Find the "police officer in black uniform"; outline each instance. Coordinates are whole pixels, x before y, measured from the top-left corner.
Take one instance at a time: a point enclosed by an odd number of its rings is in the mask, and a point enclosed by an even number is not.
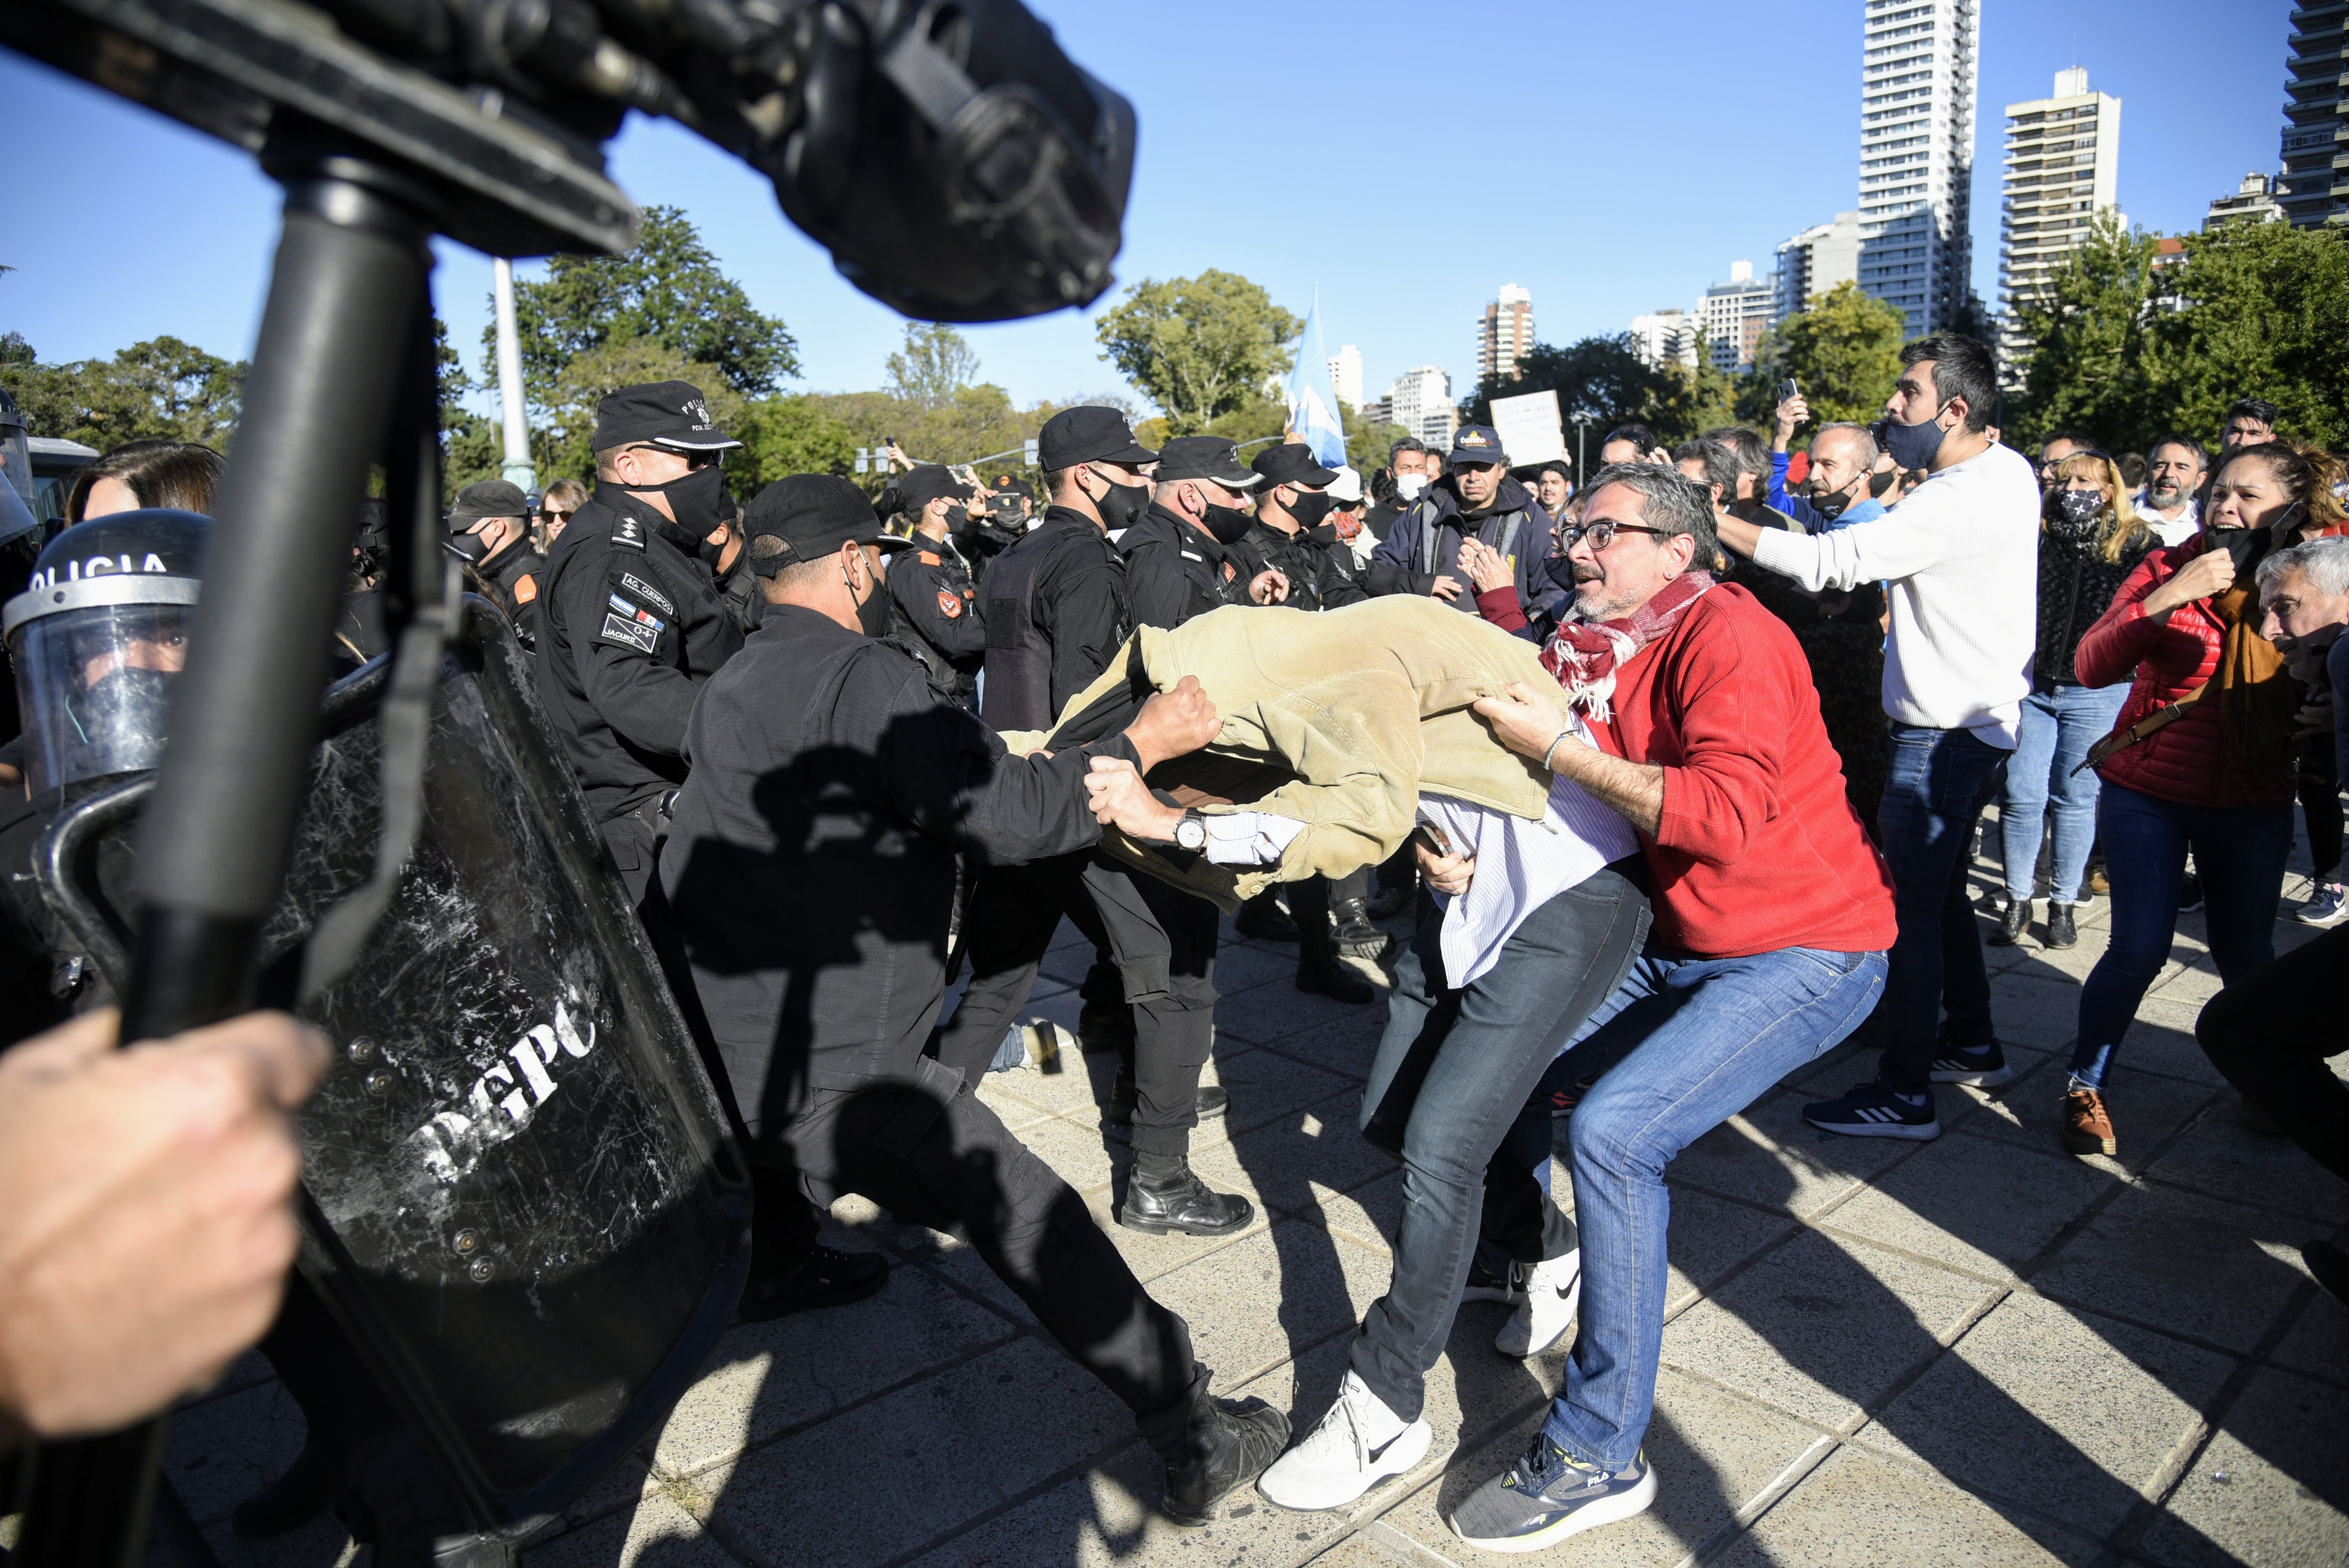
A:
[[[712,572],[719,551],[708,542],[731,514],[719,463],[723,453],[740,445],[714,426],[698,389],[681,381],[624,387],[599,402],[594,440],[598,482],[593,498],[576,511],[554,546],[543,583],[538,671],[539,693],[600,826],[606,851],[636,902],[644,899],[667,820],[664,803],[686,778],[681,752],[686,719],[702,686],[741,645],[742,631],[714,589]]]
[[[1083,985],[1080,1032],[1091,1049],[1107,1044],[1121,1058],[1108,1119],[1131,1127],[1136,1163],[1117,1218],[1131,1229],[1221,1237],[1247,1228],[1254,1210],[1244,1197],[1213,1192],[1188,1167],[1189,1129],[1228,1105],[1222,1089],[1198,1086],[1214,1039],[1214,956],[1219,916],[1211,903],[1085,851],[981,872],[960,931],[972,976],[937,1047],[940,1059],[978,1081],[1027,995],[1063,913],[1107,955]],[[1131,629],[1123,558],[1105,535],[1137,524],[1151,502],[1143,469],[1158,457],[1135,440],[1123,417],[1112,408],[1082,406],[1058,413],[1039,433],[1040,454],[1051,501],[1041,524],[995,561],[984,587],[988,629],[984,719],[995,730],[1048,730],[1069,698],[1090,685],[1123,645]]]
[[[953,521],[968,521],[970,490],[941,465],[919,464],[895,483],[910,524],[912,548],[893,560],[885,581],[891,606],[891,634],[921,660],[940,689],[975,709],[978,677],[987,654],[986,626],[972,571],[950,535]]]
[[[1294,441],[1270,445],[1256,456],[1251,466],[1263,483],[1256,496],[1256,520],[1245,537],[1246,544],[1289,578],[1288,603],[1308,610],[1335,609],[1367,599],[1350,548],[1338,540],[1328,516],[1332,502],[1327,490],[1340,475],[1319,463],[1309,447]],[[1289,913],[1284,915],[1271,888],[1247,902],[1235,927],[1245,936],[1300,943],[1297,988],[1354,1005],[1368,1004],[1377,993],[1366,978],[1340,959],[1340,944],[1382,956],[1388,938],[1367,919],[1368,867],[1340,881],[1338,887],[1339,929],[1332,929],[1332,889],[1329,880],[1317,876],[1286,884]]]
[[[449,548],[471,567],[480,588],[504,612],[524,650],[535,651],[539,614],[537,600],[547,562],[533,548],[526,521],[529,511],[527,498],[517,485],[503,480],[477,482],[460,490],[448,517]]]
[[[1267,566],[1240,542],[1252,522],[1245,507],[1248,492],[1263,481],[1260,476],[1238,461],[1233,441],[1216,437],[1183,437],[1168,441],[1160,453],[1149,512],[1123,534],[1118,546],[1125,559],[1130,603],[1137,624],[1171,629],[1201,614],[1228,604],[1284,603],[1288,585],[1284,574]]]
[[[869,501],[845,479],[801,475],[767,487],[750,505],[750,553],[769,608],[740,655],[709,685],[685,738],[691,767],[661,859],[661,881],[701,1009],[752,1131],[755,1161],[794,1169],[814,1202],[861,1191],[905,1221],[965,1231],[982,1257],[1063,1348],[1126,1403],[1166,1468],[1163,1511],[1181,1523],[1203,1523],[1285,1446],[1288,1426],[1279,1412],[1216,1401],[1180,1318],[1150,1298],[1075,1195],[974,1096],[963,1073],[923,1053],[946,989],[948,914],[957,851],[1006,862],[1078,852],[1098,841],[1099,817],[1149,838],[1165,837],[1169,812],[1142,787],[1137,771],[1204,745],[1216,726],[1197,684],[1145,704],[1124,733],[1097,744],[1019,759],[978,720],[934,687],[916,661],[876,638],[889,616],[881,553],[908,542],[884,536]]]

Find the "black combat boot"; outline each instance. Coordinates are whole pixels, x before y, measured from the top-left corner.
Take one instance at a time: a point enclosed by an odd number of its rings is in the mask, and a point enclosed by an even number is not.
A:
[[[1330,910],[1334,923],[1333,939],[1338,954],[1383,964],[1391,953],[1395,939],[1371,923],[1364,899],[1348,899],[1336,902]]]
[[[1137,1418],[1137,1425],[1166,1467],[1160,1511],[1178,1525],[1197,1526],[1211,1522],[1227,1497],[1249,1484],[1269,1466],[1288,1446],[1291,1429],[1286,1415],[1256,1399],[1224,1401],[1209,1394],[1210,1370],[1200,1367],[1185,1398],[1169,1410]]]
[[[1179,1233],[1206,1237],[1220,1237],[1244,1231],[1254,1220],[1253,1205],[1243,1196],[1214,1193],[1191,1170],[1185,1155],[1157,1155],[1138,1151],[1125,1198],[1117,1217],[1121,1226],[1154,1234]]]

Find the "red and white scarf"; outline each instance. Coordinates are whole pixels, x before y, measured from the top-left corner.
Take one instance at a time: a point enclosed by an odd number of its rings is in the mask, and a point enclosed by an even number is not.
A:
[[[1671,581],[1628,617],[1600,622],[1571,621],[1561,623],[1541,654],[1541,661],[1568,694],[1570,705],[1594,723],[1608,723],[1618,669],[1644,647],[1670,634],[1688,607],[1715,583],[1707,571],[1692,570]]]

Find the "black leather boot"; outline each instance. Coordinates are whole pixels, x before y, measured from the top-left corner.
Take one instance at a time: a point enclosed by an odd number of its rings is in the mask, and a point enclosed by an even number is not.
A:
[[[1360,898],[1337,901],[1331,910],[1334,925],[1333,938],[1337,951],[1341,954],[1382,963],[1386,961],[1393,945],[1393,938],[1371,923],[1365,902]]]
[[[1122,1068],[1114,1079],[1108,1114],[1109,1124],[1120,1127],[1131,1127],[1138,1098],[1133,1081]],[[1217,1085],[1201,1084],[1196,1092],[1195,1115],[1202,1121],[1221,1118],[1228,1109],[1229,1097],[1226,1090]]]
[[[1226,1498],[1254,1481],[1286,1449],[1291,1431],[1287,1416],[1255,1398],[1229,1401],[1216,1399],[1208,1392],[1212,1372],[1200,1367],[1186,1398],[1172,1409],[1138,1418],[1137,1425],[1166,1467],[1160,1509],[1164,1515],[1179,1525],[1198,1527],[1213,1521]]]
[[[2050,902],[2045,946],[2051,949],[2066,949],[2075,946],[2078,941],[2074,905]]]
[[[1181,1233],[1205,1237],[1220,1237],[1244,1231],[1254,1220],[1253,1205],[1243,1196],[1216,1193],[1190,1170],[1185,1155],[1156,1156],[1139,1152],[1118,1217],[1121,1226],[1154,1234]]]
[[[1996,928],[1988,935],[1987,941],[1990,945],[2009,946],[2016,944],[2025,932],[2030,920],[2031,899],[2010,899]]]

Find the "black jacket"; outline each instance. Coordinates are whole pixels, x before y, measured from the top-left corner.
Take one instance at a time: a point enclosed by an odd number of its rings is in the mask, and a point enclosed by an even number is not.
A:
[[[2095,540],[2074,542],[2043,522],[2038,556],[2038,635],[2033,667],[2033,690],[2049,695],[2059,686],[2079,686],[2074,660],[2084,634],[2108,608],[2123,580],[2160,541],[2149,529],[2143,531],[2136,546],[2124,548],[2118,562],[2106,562]]]
[[[890,560],[885,582],[892,603],[891,630],[926,665],[935,683],[952,695],[964,697],[975,689],[987,647],[986,625],[971,573],[952,543],[916,535],[914,550],[900,552]]]
[[[1334,527],[1326,523],[1293,535],[1259,521],[1253,523],[1241,542],[1270,566],[1282,572],[1290,582],[1286,604],[1309,611],[1338,608],[1368,598],[1350,548],[1337,542]]]
[[[1226,548],[1182,517],[1154,504],[1142,520],[1123,531],[1117,545],[1126,562],[1127,592],[1135,624],[1172,629],[1195,616],[1229,604],[1249,603],[1249,583],[1264,568],[1243,543]]]
[[[1030,611],[1036,632],[1049,644],[1049,709],[1040,727],[1047,727],[1071,697],[1092,683],[1131,634],[1133,622],[1126,594],[1125,562],[1097,522],[1077,511],[1057,506],[1047,509],[1041,523],[997,557],[989,571],[988,619],[998,648],[1010,628],[995,624],[996,575],[1016,558],[1042,556],[1028,562],[1034,572],[1034,593]]]
[[[1370,593],[1432,595],[1435,576],[1448,575],[1461,586],[1453,606],[1471,614],[1477,613],[1475,586],[1457,563],[1464,531],[1472,527],[1479,540],[1512,558],[1520,609],[1529,614],[1553,586],[1542,570],[1552,552],[1551,520],[1528,489],[1504,474],[1491,507],[1472,520],[1464,513],[1455,474],[1446,473],[1389,525],[1370,562],[1365,584]]]
[[[636,498],[600,484],[594,498],[577,511],[554,546],[542,583],[537,676],[541,699],[579,779],[591,810],[599,820],[611,820],[685,781],[686,767],[681,754],[687,718],[703,686],[742,645],[742,633],[715,592],[708,568],[672,542],[657,524],[667,522]]]
[[[659,872],[700,1004],[747,1117],[771,1134],[805,1105],[806,1092],[912,1079],[943,999],[957,851],[1009,863],[1081,850],[1099,840],[1082,782],[1095,754],[1138,760],[1124,738],[1018,760],[979,720],[935,689],[916,660],[800,606],[769,606],[764,622],[696,707],[684,743],[692,772],[676,801]]]

